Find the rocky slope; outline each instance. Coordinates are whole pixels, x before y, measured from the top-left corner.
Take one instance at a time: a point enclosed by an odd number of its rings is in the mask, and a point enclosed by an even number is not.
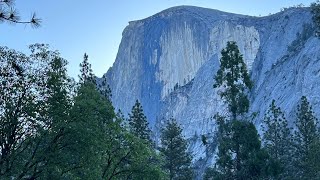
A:
[[[262,118],[272,99],[283,109],[291,122],[298,101],[302,95],[306,95],[314,107],[315,112],[320,116],[320,60],[320,40],[314,37],[312,20],[312,16],[309,8],[291,8],[285,11],[265,17],[253,17],[227,13],[215,10],[186,6],[181,6],[168,9],[146,19],[130,22],[123,32],[123,35],[115,63],[100,80],[106,80],[110,85],[113,95],[113,103],[115,107],[120,109],[127,115],[137,98],[142,102],[146,116],[156,133],[166,118],[175,117],[184,129],[184,136],[190,140],[190,149],[195,155],[194,162],[200,166],[209,165],[213,161],[212,154],[214,147],[214,143],[204,146],[201,141],[201,136],[213,137],[215,123],[212,116],[218,112],[222,114],[226,112],[226,108],[217,93],[212,87],[214,83],[213,77],[219,67],[220,50],[226,46],[227,41],[236,41],[247,65],[254,83],[254,87],[250,95],[251,103],[250,113],[254,111],[257,115],[254,121],[259,129]]]

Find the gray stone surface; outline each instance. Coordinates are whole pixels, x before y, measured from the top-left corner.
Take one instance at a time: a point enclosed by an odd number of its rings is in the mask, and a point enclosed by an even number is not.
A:
[[[284,111],[292,125],[297,103],[302,95],[306,95],[313,106],[316,113],[320,115],[319,103],[320,99],[320,40],[314,37],[310,9],[306,8],[291,8],[285,11],[265,17],[252,17],[227,13],[215,10],[186,6],[181,6],[168,9],[146,19],[130,22],[123,32],[123,36],[115,62],[101,80],[105,79],[110,85],[113,96],[113,103],[115,107],[120,109],[127,115],[137,98],[141,101],[146,115],[157,136],[157,131],[162,125],[164,121],[170,117],[176,118],[183,128],[185,137],[190,140],[190,149],[195,155],[194,162],[204,166],[211,164],[214,160],[212,153],[208,153],[208,145],[204,146],[201,142],[201,136],[205,134],[214,145],[213,134],[216,127],[213,115],[217,113],[227,114],[226,107],[213,87],[213,77],[219,67],[220,50],[226,46],[226,41],[236,41],[247,65],[255,86],[250,94],[251,105],[250,112],[256,112],[257,116],[254,120],[259,130],[262,118],[273,98]],[[211,152],[215,150],[213,146]]]

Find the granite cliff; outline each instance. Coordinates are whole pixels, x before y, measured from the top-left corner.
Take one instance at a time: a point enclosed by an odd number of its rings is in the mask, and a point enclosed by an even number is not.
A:
[[[213,77],[219,67],[220,50],[226,46],[227,41],[236,41],[247,65],[254,87],[250,94],[251,105],[249,114],[254,112],[256,116],[253,120],[259,129],[261,121],[272,99],[284,110],[290,122],[294,116],[297,103],[302,95],[306,95],[313,106],[316,113],[320,118],[320,40],[314,36],[314,30],[310,8],[290,8],[279,13],[264,17],[256,17],[227,13],[216,10],[186,6],[180,6],[168,9],[145,19],[130,22],[123,32],[123,36],[116,59],[113,65],[100,80],[106,80],[112,89],[112,100],[116,109],[120,108],[125,114],[129,113],[136,99],[140,100],[150,124],[156,135],[164,120],[170,117],[176,118],[183,128],[185,137],[190,141],[190,150],[195,155],[194,162],[200,166],[206,166],[212,163],[215,145],[212,138],[215,127],[213,115],[217,113],[226,113],[226,107],[213,87],[214,81]],[[212,143],[206,146],[201,143],[201,135],[207,136]]]

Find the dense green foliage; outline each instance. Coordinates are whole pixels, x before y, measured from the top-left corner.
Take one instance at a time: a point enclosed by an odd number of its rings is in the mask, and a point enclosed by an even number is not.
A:
[[[164,167],[168,172],[170,180],[185,180],[192,179],[193,175],[191,164],[191,154],[187,152],[187,144],[186,140],[182,137],[182,130],[178,124],[175,119],[170,119],[162,130],[161,137],[161,146],[160,150],[163,154],[165,158],[165,163]]]
[[[72,90],[69,85],[71,81],[66,75],[66,61],[60,57],[58,53],[48,50],[47,46],[38,44],[30,46],[31,54],[32,55],[28,56],[10,49],[1,47],[0,66],[0,77],[1,81],[0,90],[1,94],[0,99],[0,148],[1,152],[0,165],[1,172],[0,175],[1,179],[6,179],[10,177],[19,179],[26,178],[37,178],[55,171],[54,165],[64,162],[56,156],[65,148],[61,137],[65,135],[64,128],[68,119],[68,111],[71,105],[70,97],[68,92]]]
[[[216,163],[214,168],[208,170],[205,176],[205,179],[249,179],[258,179],[266,176],[266,172],[268,155],[265,150],[261,149],[261,144],[258,133],[253,123],[246,121],[241,121],[237,120],[231,121],[226,122],[224,117],[217,117],[218,129],[218,142],[219,142],[217,158]]]
[[[61,58],[58,52],[49,50],[46,45],[30,45],[31,55],[28,56],[10,49],[1,47],[0,60],[0,77],[1,81],[0,88],[0,125],[0,179],[165,179],[166,175],[161,168],[162,160],[153,148],[123,127],[123,118],[116,116],[110,99],[103,94],[97,88],[87,55],[85,55],[81,67],[80,83],[76,85],[66,74],[67,61]]]
[[[29,46],[32,54],[28,55],[0,46],[0,179],[147,179],[183,179],[187,180],[195,178],[191,162],[192,158],[188,150],[188,144],[182,135],[182,130],[175,119],[170,119],[162,130],[161,137],[161,147],[157,151],[151,137],[151,132],[141,104],[137,99],[127,120],[119,110],[116,114],[111,101],[111,91],[106,82],[97,82],[86,54],[80,66],[79,84],[67,76],[66,68],[67,62],[57,51],[51,51],[47,45],[36,44]],[[310,104],[305,96],[300,98],[295,117],[290,117],[294,123],[290,129],[284,112],[276,104],[274,99],[264,117],[262,128],[262,139],[259,135],[254,124],[245,118],[249,105],[248,93],[252,86],[251,82],[241,55],[235,43],[230,41],[222,52],[221,66],[215,77],[216,81],[214,87],[221,88],[221,96],[229,107],[231,117],[224,117],[217,114],[215,118],[217,126],[216,135],[218,142],[217,155],[215,165],[207,170],[203,179],[320,179],[320,139],[317,119]],[[212,141],[202,134],[201,141],[205,145]]]

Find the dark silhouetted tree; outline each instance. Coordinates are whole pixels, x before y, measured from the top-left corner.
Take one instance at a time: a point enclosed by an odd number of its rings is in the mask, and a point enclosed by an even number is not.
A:
[[[316,27],[316,36],[319,37],[320,37],[320,2],[319,0],[315,1],[317,2],[311,3],[311,11],[313,15],[313,21]]]
[[[311,106],[306,97],[302,96],[299,104],[297,108],[297,118],[295,122],[296,130],[294,134],[295,146],[295,154],[294,159],[296,160],[295,164],[296,170],[296,177],[300,179],[320,179],[319,168],[319,159],[314,159],[315,157],[319,157],[320,151],[318,148],[319,146],[319,133],[317,130],[317,126],[318,120],[315,116]]]
[[[247,112],[249,107],[249,101],[246,92],[252,88],[252,83],[248,74],[246,65],[240,52],[235,42],[228,42],[226,48],[221,51],[220,67],[215,76],[215,81],[214,88],[221,87],[223,89],[220,93],[220,95],[226,102],[228,104],[229,110],[232,116],[233,120],[237,120],[237,116]]]
[[[292,163],[291,161],[293,152],[292,141],[292,135],[290,130],[288,126],[287,120],[285,119],[284,114],[279,107],[277,107],[274,99],[270,106],[268,111],[265,115],[264,120],[265,125],[263,127],[263,139],[264,145],[270,157],[273,164],[270,174],[277,179],[290,179],[290,173],[292,169],[291,167]]]
[[[252,83],[248,74],[247,69],[240,52],[235,42],[227,42],[227,47],[221,51],[220,68],[215,76],[215,80],[216,82],[213,87],[216,88],[220,87],[222,90],[219,92],[222,99],[224,99],[231,114],[231,118],[230,120],[217,114],[215,117],[218,127],[217,131],[218,145],[218,149],[217,160],[214,168],[207,171],[206,178],[211,174],[213,179],[257,179],[265,176],[266,162],[268,155],[261,147],[261,143],[255,126],[250,122],[243,120],[238,120],[238,116],[248,112],[249,106],[249,100],[247,94],[252,87]]]
[[[80,83],[84,83],[88,81],[93,82],[91,83],[96,84],[96,79],[94,75],[92,70],[91,65],[88,60],[88,56],[85,52],[83,60],[80,64],[80,76],[79,74]]]
[[[217,116],[218,130],[218,138],[219,144],[218,149],[217,160],[214,168],[208,170],[205,176],[206,178],[221,179],[258,179],[266,176],[267,170],[268,155],[265,150],[261,149],[261,143],[259,139],[259,136],[255,127],[251,122],[234,120],[226,122],[224,117]]]
[[[144,115],[142,106],[138,100],[136,100],[135,104],[132,108],[132,110],[130,114],[129,115],[129,120],[130,132],[134,134],[137,137],[147,142],[151,142],[151,131],[148,126],[148,122],[146,116]]]
[[[102,95],[106,97],[111,103],[112,101],[112,94],[111,89],[108,83],[107,84],[107,80],[105,76],[105,74],[102,78],[102,80],[99,84],[98,82],[98,87]]]
[[[163,154],[165,158],[165,163],[164,167],[169,173],[170,180],[186,179],[193,179],[193,174],[191,166],[191,154],[187,152],[187,143],[185,139],[183,138],[182,134],[182,130],[178,124],[175,119],[170,119],[162,130],[161,137],[161,148],[160,150]]]

